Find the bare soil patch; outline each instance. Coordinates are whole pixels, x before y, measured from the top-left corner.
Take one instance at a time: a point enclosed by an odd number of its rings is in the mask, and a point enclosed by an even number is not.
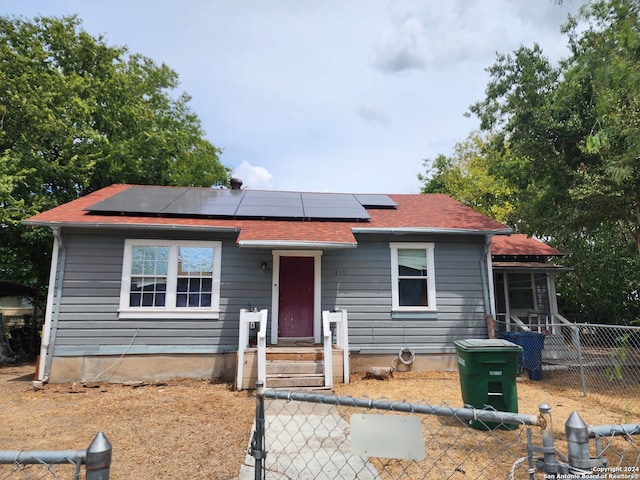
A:
[[[552,407],[552,414],[555,430],[564,431],[564,424],[573,410],[578,411],[586,423],[592,425],[602,425],[640,422],[640,415],[631,413],[623,408],[624,402],[620,402],[621,408],[609,405],[604,406],[597,396],[591,395],[585,398],[580,391],[570,388],[556,381],[552,384],[544,379],[540,381],[529,380],[525,375],[517,378],[518,400],[518,409],[520,413],[535,415],[539,413],[539,404],[545,403]],[[375,399],[382,398],[415,402],[423,402],[433,405],[445,404],[455,408],[463,406],[458,372],[427,371],[423,372],[394,372],[393,380],[385,381],[371,380],[365,379],[363,374],[354,375],[349,385],[339,385],[334,389],[337,395],[362,396]],[[637,392],[630,389],[627,393],[635,399]],[[617,393],[618,397],[625,393]]]
[[[129,385],[103,383],[46,385],[40,390],[33,389],[34,364],[0,366],[0,390],[2,394],[2,407],[0,411],[0,450],[73,450],[87,448],[96,433],[102,430],[113,445],[111,479],[236,479],[246,454],[255,410],[254,392],[235,392],[227,384],[213,384],[206,380],[178,380],[166,382]],[[339,385],[335,390],[336,395],[426,402],[432,405],[462,406],[458,374],[454,372],[429,372],[415,373],[396,372],[391,380],[365,380],[357,374],[349,385]],[[564,391],[539,382],[525,380],[518,383],[519,409],[520,413],[537,414],[540,402],[551,404],[555,431],[563,431],[565,421],[573,410],[577,410],[588,424],[609,424],[639,422],[637,415],[630,419],[628,412],[615,411],[591,404],[574,391]],[[0,478],[5,467],[0,465]]]
[[[255,411],[255,398],[252,393],[232,391],[226,384],[212,384],[207,380],[180,380],[151,384],[124,385],[103,383],[93,384],[46,384],[42,390],[34,390],[32,384],[34,365],[0,367],[0,388],[3,406],[0,410],[0,450],[74,450],[87,448],[96,434],[101,430],[114,447],[110,479],[236,479],[245,455]]]

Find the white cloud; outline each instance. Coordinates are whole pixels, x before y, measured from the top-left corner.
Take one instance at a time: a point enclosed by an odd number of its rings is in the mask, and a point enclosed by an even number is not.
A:
[[[376,48],[376,57],[374,63],[379,70],[386,73],[394,73],[412,70],[423,70],[426,65],[424,37],[424,30],[421,22],[415,18],[407,18],[399,27],[396,32]]]
[[[242,161],[240,165],[235,170],[233,173],[233,177],[240,179],[243,183],[243,188],[252,189],[273,189],[273,176],[266,168],[252,165],[246,161]]]
[[[358,117],[362,119],[366,123],[375,125],[384,126],[390,126],[391,120],[387,112],[380,108],[373,106],[362,106],[357,110]]]

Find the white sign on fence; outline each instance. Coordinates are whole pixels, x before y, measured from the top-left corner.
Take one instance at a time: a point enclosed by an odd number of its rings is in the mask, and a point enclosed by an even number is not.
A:
[[[352,452],[357,455],[368,457],[395,458],[400,459],[421,460],[425,458],[425,451],[421,421],[417,416],[397,415],[355,414],[350,417]]]

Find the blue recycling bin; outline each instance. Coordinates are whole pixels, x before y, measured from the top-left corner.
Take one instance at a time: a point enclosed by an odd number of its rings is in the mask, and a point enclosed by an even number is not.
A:
[[[521,346],[523,350],[518,354],[518,364],[520,368],[526,370],[529,375],[529,379],[538,381],[542,379],[542,351],[544,347],[545,334],[534,332],[501,332],[500,337],[517,345]]]

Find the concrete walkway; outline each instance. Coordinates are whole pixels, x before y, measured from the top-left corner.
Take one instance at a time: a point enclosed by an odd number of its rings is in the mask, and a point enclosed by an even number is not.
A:
[[[336,407],[332,405],[265,399],[265,418],[266,430],[265,447],[267,454],[265,462],[267,480],[300,479],[320,479],[324,480],[347,479],[374,479],[379,478],[377,471],[366,459],[352,454],[349,435],[350,425],[340,415]],[[254,458],[247,454],[245,461],[240,470],[239,480],[255,480]],[[249,448],[255,426],[255,422],[249,441]]]

